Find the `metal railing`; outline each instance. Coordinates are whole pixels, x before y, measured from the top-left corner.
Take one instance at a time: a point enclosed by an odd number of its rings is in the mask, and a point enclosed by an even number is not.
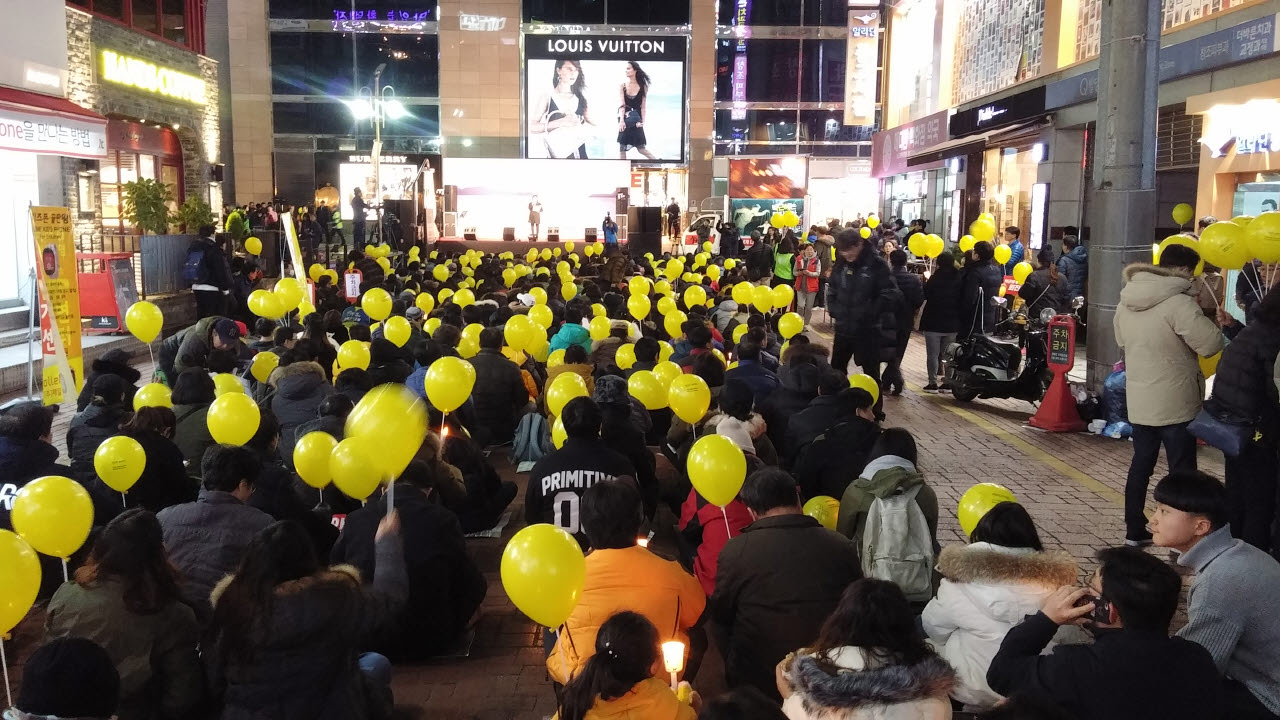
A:
[[[146,235],[103,233],[86,233],[81,236],[77,244],[81,252],[102,253],[128,253],[133,256],[134,282],[139,298],[145,299],[151,296],[176,293],[186,289],[181,274],[192,235]],[[78,271],[84,273],[106,272],[105,261],[98,259],[78,259]]]

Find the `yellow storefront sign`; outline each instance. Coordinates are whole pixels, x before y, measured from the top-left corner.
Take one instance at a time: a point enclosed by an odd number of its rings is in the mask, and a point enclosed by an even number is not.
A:
[[[103,50],[101,54],[102,64],[102,78],[109,82],[133,87],[142,90],[201,105],[206,104],[206,82],[201,78],[157,65],[147,61],[123,55],[111,50]]]
[[[78,282],[70,212],[69,208],[32,206],[30,212],[36,263],[39,268],[38,280],[43,364],[43,400],[46,405],[59,404],[66,398],[66,388],[71,388],[72,397],[78,394],[83,384],[83,365]]]

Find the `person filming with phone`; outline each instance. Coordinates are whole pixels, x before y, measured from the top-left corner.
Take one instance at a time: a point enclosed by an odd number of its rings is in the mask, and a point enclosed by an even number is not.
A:
[[[1102,720],[1145,718],[1200,720],[1222,717],[1222,683],[1211,656],[1201,645],[1167,634],[1178,605],[1181,582],[1177,573],[1162,561],[1133,547],[1106,548],[1097,553],[1100,566],[1086,588],[1061,587],[1048,596],[1038,613],[1028,616],[1006,635],[987,673],[989,686],[1000,695],[1029,694],[1052,700],[1074,717]],[[1094,645],[1057,645],[1049,655],[1040,655],[1063,624],[1083,625],[1095,635]]]

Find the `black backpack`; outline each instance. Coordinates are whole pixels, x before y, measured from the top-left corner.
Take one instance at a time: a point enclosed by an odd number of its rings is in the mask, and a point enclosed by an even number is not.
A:
[[[205,283],[209,280],[205,260],[207,245],[202,244],[194,244],[189,248],[183,268],[182,275],[185,285],[189,287],[194,284]]]

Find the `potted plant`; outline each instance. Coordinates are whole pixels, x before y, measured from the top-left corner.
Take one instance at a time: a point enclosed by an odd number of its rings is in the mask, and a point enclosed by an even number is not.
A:
[[[192,194],[187,197],[174,216],[174,221],[180,224],[186,234],[197,234],[201,227],[215,225],[215,219],[211,208],[200,195]]]
[[[169,206],[174,200],[171,189],[165,184],[154,179],[141,178],[123,184],[123,217],[144,234],[162,235],[167,234],[169,226],[174,220],[170,215]]]

